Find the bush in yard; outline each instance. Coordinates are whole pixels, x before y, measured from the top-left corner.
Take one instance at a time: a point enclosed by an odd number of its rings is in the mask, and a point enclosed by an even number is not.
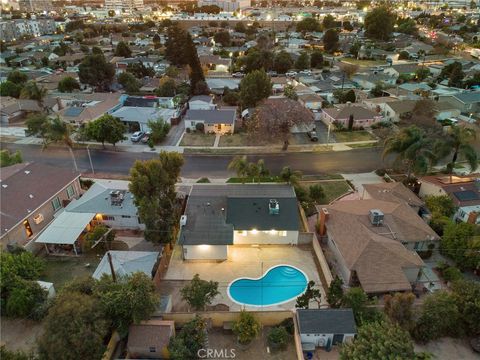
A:
[[[204,124],[202,123],[198,123],[195,125],[195,129],[198,131],[203,133],[205,128]]]
[[[457,267],[451,266],[449,267],[448,267],[442,271],[442,275],[445,281],[451,282],[459,280],[461,280],[463,277],[462,273]]]
[[[294,334],[294,327],[293,318],[287,318],[285,319],[278,325],[284,327],[289,334],[292,335]]]
[[[210,304],[213,299],[219,294],[218,289],[218,282],[204,280],[200,279],[199,274],[195,274],[191,282],[183,288],[181,289],[181,293],[182,299],[186,301],[190,306],[196,310],[203,310],[207,304]]]
[[[205,346],[206,336],[205,328],[207,323],[201,318],[197,316],[194,319],[184,324],[181,330],[177,334],[176,336],[171,338],[168,348],[172,360],[197,359],[197,352]]]
[[[237,336],[239,343],[245,345],[250,343],[253,339],[257,337],[260,332],[261,324],[256,319],[253,314],[246,311],[242,309],[239,320],[234,322],[233,331]]]
[[[37,282],[23,280],[19,280],[14,288],[10,292],[6,304],[6,316],[26,318],[32,316],[36,308],[41,306],[46,300],[46,293]]]
[[[282,326],[278,326],[271,329],[267,337],[268,342],[272,347],[276,348],[285,349],[287,346],[289,338],[289,335],[286,329]]]

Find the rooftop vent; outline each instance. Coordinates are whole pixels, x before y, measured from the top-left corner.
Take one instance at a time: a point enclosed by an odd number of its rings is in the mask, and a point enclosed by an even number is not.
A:
[[[30,171],[29,170],[25,170],[24,173],[28,175],[29,173],[30,175]]]
[[[369,211],[369,217],[372,225],[377,226],[379,226],[383,224],[384,219],[384,215],[382,211],[378,209],[373,209]]]
[[[279,205],[278,201],[274,199],[270,199],[269,202],[269,214],[272,215],[278,215],[279,213]]]
[[[110,191],[110,201],[112,206],[121,206],[123,202],[125,195],[126,191],[122,190],[112,190],[114,191]]]

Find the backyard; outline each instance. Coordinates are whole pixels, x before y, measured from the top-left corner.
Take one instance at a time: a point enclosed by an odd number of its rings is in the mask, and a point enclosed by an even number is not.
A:
[[[180,146],[201,146],[210,147],[214,145],[215,138],[215,134],[206,134],[198,132],[193,132],[195,133],[184,133],[184,134],[181,141]]]

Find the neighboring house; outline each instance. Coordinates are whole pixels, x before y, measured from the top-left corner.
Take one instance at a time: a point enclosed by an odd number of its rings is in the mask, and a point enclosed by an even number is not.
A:
[[[128,191],[128,182],[115,182],[110,187],[108,183],[96,182],[80,198],[72,202],[65,208],[66,212],[72,213],[72,217],[76,213],[94,213],[96,220],[113,229],[133,229],[140,230],[144,229],[144,225],[140,221],[137,209],[134,203],[133,195]]]
[[[185,122],[185,127],[195,131],[197,124],[204,124],[204,133],[208,133],[227,134],[225,133],[233,134],[234,132],[236,117],[236,110],[232,109],[210,110],[194,110],[188,109],[184,118]]]
[[[391,102],[395,102],[399,100],[398,99],[394,97],[386,96],[381,96],[383,97],[372,98],[363,100],[362,103],[369,109],[373,111],[378,114],[381,114],[385,116],[386,112],[386,104]]]
[[[213,94],[218,95],[223,95],[226,89],[234,91],[239,89],[240,80],[239,79],[229,78],[207,78],[206,80],[208,87]]]
[[[0,174],[1,184],[0,193],[2,202],[0,238],[2,249],[9,245],[23,247],[31,251],[37,250],[33,241],[42,230],[53,220],[56,213],[82,193],[79,180],[80,175],[72,170],[59,168],[37,163],[24,163],[2,168]]]
[[[188,106],[190,110],[212,110],[216,108],[216,106],[213,102],[213,98],[211,96],[205,95],[200,95],[196,96],[192,96],[188,102]]]
[[[181,229],[178,242],[182,247],[184,260],[204,260],[223,261],[228,259],[228,251],[230,247],[237,245],[297,245],[300,227],[300,221],[296,196],[292,186],[274,184],[228,185],[194,185],[189,195],[185,212],[181,219]]]
[[[116,277],[128,276],[140,271],[151,278],[154,272],[154,267],[159,257],[160,252],[140,251],[121,251],[109,250],[103,257],[92,276],[95,279],[99,280],[104,275],[112,276],[111,268],[108,257],[109,255],[111,256],[112,264]]]
[[[317,347],[327,347],[352,341],[357,332],[353,311],[349,308],[343,309],[296,309],[296,319],[303,349],[306,351],[312,351]]]
[[[43,111],[38,102],[39,101],[27,99],[17,99],[10,97],[0,97],[0,108],[1,124],[10,124],[23,121],[29,114],[36,113]],[[43,105],[48,108],[51,109],[57,105],[57,100],[50,98],[45,98]]]
[[[393,122],[398,122],[404,117],[411,117],[413,111],[418,100],[398,100],[389,102],[384,105],[384,116],[386,120]]]
[[[429,195],[449,195],[457,208],[456,212],[452,218],[457,221],[480,224],[480,174],[472,174],[468,176],[460,176],[454,175],[451,177],[448,175],[440,175],[426,176],[420,179],[421,185],[419,194],[422,198]]]
[[[42,87],[50,91],[54,91],[58,89],[58,84],[64,79],[68,77],[71,77],[78,81],[79,81],[79,78],[77,73],[73,72],[65,72],[61,73],[57,73],[46,75],[36,80],[37,84]]]
[[[393,75],[384,74],[381,72],[374,72],[372,73],[357,74],[352,77],[352,80],[362,88],[367,90],[371,90],[379,84],[388,85],[395,85],[396,79]]]
[[[168,348],[169,343],[171,338],[175,336],[175,326],[174,321],[166,320],[151,319],[140,323],[130,325],[128,336],[127,349],[129,359],[166,359],[170,358]]]
[[[150,131],[150,128],[147,122],[162,119],[169,124],[172,124],[172,119],[176,118],[178,114],[176,109],[145,107],[136,107],[124,106],[111,113],[111,115],[120,119],[125,124],[126,124],[131,131]]]
[[[299,102],[303,104],[306,108],[313,111],[317,111],[321,110],[324,99],[320,96],[316,94],[302,94],[304,95],[299,95],[298,98]]]
[[[464,92],[456,94],[452,96],[440,97],[439,101],[444,101],[446,100],[452,104],[456,108],[461,111],[462,114],[466,114],[468,116],[473,113],[480,113],[480,90],[475,92]]]
[[[363,190],[362,199],[373,199],[377,200],[393,202],[404,203],[408,205],[418,214],[422,206],[424,206],[424,202],[401,182],[391,182],[389,183],[367,184],[362,184]]]
[[[220,72],[224,73],[228,73],[230,68],[231,63],[231,59],[229,58],[223,58],[218,55],[199,55],[199,59],[202,66],[202,67],[206,68],[210,71],[212,71],[216,73]]]
[[[393,76],[397,78],[403,75],[404,76],[415,76],[416,71],[419,67],[417,63],[406,63],[404,64],[398,64],[385,68],[384,73],[384,74]]]
[[[347,128],[349,123],[350,118],[353,117],[353,128],[363,127],[367,127],[378,122],[382,121],[382,117],[362,105],[352,104],[345,104],[347,105],[337,106],[333,108],[326,108],[322,109],[322,119],[327,125],[331,124],[335,124],[340,125]]]
[[[333,255],[335,266],[344,283],[350,286],[361,286],[366,293],[373,294],[380,294],[396,291],[410,291],[422,274],[423,262],[416,251],[427,250],[432,243],[435,247],[439,240],[438,236],[409,205],[403,202],[395,202],[371,199],[372,200],[360,200],[340,201],[321,209],[319,222],[320,234]]]

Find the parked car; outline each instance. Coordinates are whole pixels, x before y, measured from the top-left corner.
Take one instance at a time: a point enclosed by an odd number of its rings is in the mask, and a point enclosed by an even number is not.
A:
[[[232,74],[232,77],[235,78],[243,78],[244,76],[245,75],[241,72],[236,72]]]
[[[267,74],[271,77],[277,77],[278,75],[279,74],[275,71],[268,71]]]
[[[144,136],[141,138],[141,142],[143,143],[147,143],[149,140],[151,134],[150,132],[146,132]]]
[[[298,74],[297,73],[296,71],[290,71],[285,74],[287,77],[294,77]]]
[[[132,134],[130,138],[132,142],[139,142],[145,134],[145,132],[141,131],[137,131]]]
[[[304,75],[311,76],[312,74],[313,73],[309,70],[303,70],[299,72],[300,75]]]
[[[318,138],[316,130],[314,130],[307,132],[307,134],[308,136],[312,142],[317,142],[318,140]]]

